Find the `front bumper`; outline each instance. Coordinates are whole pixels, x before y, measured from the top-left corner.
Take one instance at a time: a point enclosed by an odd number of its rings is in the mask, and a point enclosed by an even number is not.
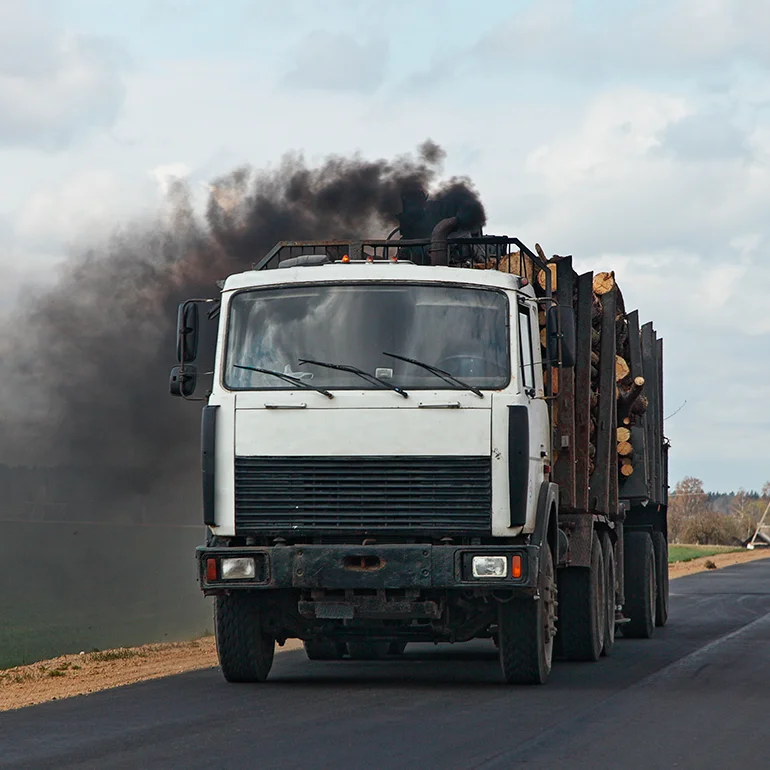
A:
[[[539,560],[539,547],[531,545],[469,546],[404,544],[400,545],[308,545],[265,547],[200,547],[196,549],[201,587],[205,594],[220,594],[223,590],[270,589],[345,590],[471,589],[476,588],[511,590],[521,593],[532,593],[536,589]],[[471,564],[472,556],[502,555],[508,559],[507,577],[473,578]],[[250,579],[222,579],[221,558],[248,557],[255,559],[255,576]],[[515,555],[521,558],[521,575],[517,578],[512,577],[511,561]],[[214,569],[209,563],[215,559]]]

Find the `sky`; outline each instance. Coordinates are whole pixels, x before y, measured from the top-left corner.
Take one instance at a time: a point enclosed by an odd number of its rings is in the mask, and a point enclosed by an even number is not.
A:
[[[444,175],[467,175],[475,182],[488,212],[488,231],[541,243],[548,254],[573,254],[576,270],[615,270],[628,310],[639,308],[642,321],[653,320],[665,347],[665,430],[671,441],[671,481],[697,475],[709,489],[760,488],[770,474],[770,176],[770,0],[281,0],[0,0],[0,300],[7,306],[57,279],[56,267],[74,251],[97,244],[117,226],[158,211],[171,179],[182,176],[203,199],[207,183],[238,166],[276,167],[286,152],[301,152],[311,164],[333,153],[392,158],[431,138],[447,150]]]

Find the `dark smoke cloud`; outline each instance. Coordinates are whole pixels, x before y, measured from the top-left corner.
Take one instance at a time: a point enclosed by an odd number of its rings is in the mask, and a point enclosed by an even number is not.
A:
[[[429,211],[418,223],[422,233],[440,218],[460,212],[464,227],[483,226],[485,212],[469,180],[455,178],[440,184],[438,179],[445,152],[429,140],[412,156],[370,161],[357,157],[331,157],[316,167],[309,167],[300,155],[287,155],[274,171],[237,170],[213,183],[204,220],[194,214],[187,189],[181,183],[172,190],[166,207],[153,221],[124,225],[106,242],[70,259],[54,289],[23,301],[14,311],[12,328],[6,332],[1,368],[6,398],[0,413],[0,464],[36,466],[68,466],[86,470],[95,490],[107,486],[112,501],[150,493],[174,506],[175,492],[184,489],[197,514],[198,474],[198,409],[168,396],[167,379],[172,360],[176,303],[190,296],[216,296],[215,282],[258,261],[278,240],[382,235],[397,224],[403,201],[424,200],[430,192]]]

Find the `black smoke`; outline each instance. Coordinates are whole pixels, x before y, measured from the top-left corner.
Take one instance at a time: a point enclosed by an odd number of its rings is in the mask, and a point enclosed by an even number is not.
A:
[[[119,225],[109,240],[69,259],[55,288],[19,302],[7,331],[0,370],[6,398],[0,410],[0,462],[5,465],[77,469],[79,496],[93,507],[88,517],[136,516],[137,500],[152,497],[153,516],[164,516],[183,499],[195,508],[189,517],[198,520],[198,411],[195,406],[168,396],[168,372],[173,362],[175,309],[180,301],[191,296],[216,296],[216,281],[248,268],[281,239],[381,237],[400,224],[404,237],[426,237],[439,219],[459,214],[462,228],[479,231],[485,220],[483,207],[469,179],[439,180],[444,151],[428,140],[413,154],[386,161],[334,156],[311,168],[299,155],[287,155],[275,170],[238,169],[212,183],[205,216],[195,214],[187,188],[179,183],[171,192],[165,208],[151,221]]]

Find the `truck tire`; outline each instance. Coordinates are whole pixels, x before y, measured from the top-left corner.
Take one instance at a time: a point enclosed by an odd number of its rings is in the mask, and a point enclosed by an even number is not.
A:
[[[605,584],[605,602],[606,606],[602,655],[606,656],[610,654],[615,643],[616,585],[616,567],[614,546],[609,533],[605,531],[601,535],[600,539],[604,564]]]
[[[668,543],[663,533],[656,531],[653,535],[653,545],[655,558],[656,576],[656,597],[655,626],[664,627],[668,619],[669,591],[668,550]]]
[[[625,553],[625,597],[624,614],[630,620],[621,626],[624,638],[650,638],[654,634],[656,597],[655,558],[652,538],[647,532],[633,531],[626,534],[624,543]]]
[[[390,645],[390,643],[386,641],[359,640],[348,642],[348,649],[351,660],[370,661],[382,660],[387,656]]]
[[[346,648],[345,644],[337,642],[332,639],[321,638],[310,640],[305,640],[303,644],[308,659],[316,661],[320,661],[341,660],[345,654]]]
[[[561,643],[565,659],[573,661],[595,661],[599,659],[604,645],[607,603],[605,597],[605,584],[606,578],[601,543],[596,532],[592,535],[591,564],[589,568],[581,567],[568,567],[560,572],[560,602]]]
[[[274,656],[275,640],[262,630],[261,613],[258,598],[244,592],[236,592],[232,594],[217,596],[215,602],[215,627],[216,645],[220,664],[224,677],[229,683],[265,682],[271,668]]]
[[[542,555],[538,587],[539,598],[517,598],[499,605],[498,612],[498,640],[499,656],[504,682],[514,684],[544,684],[547,680],[552,667],[557,601],[553,562],[550,548],[544,546],[541,551]]]

